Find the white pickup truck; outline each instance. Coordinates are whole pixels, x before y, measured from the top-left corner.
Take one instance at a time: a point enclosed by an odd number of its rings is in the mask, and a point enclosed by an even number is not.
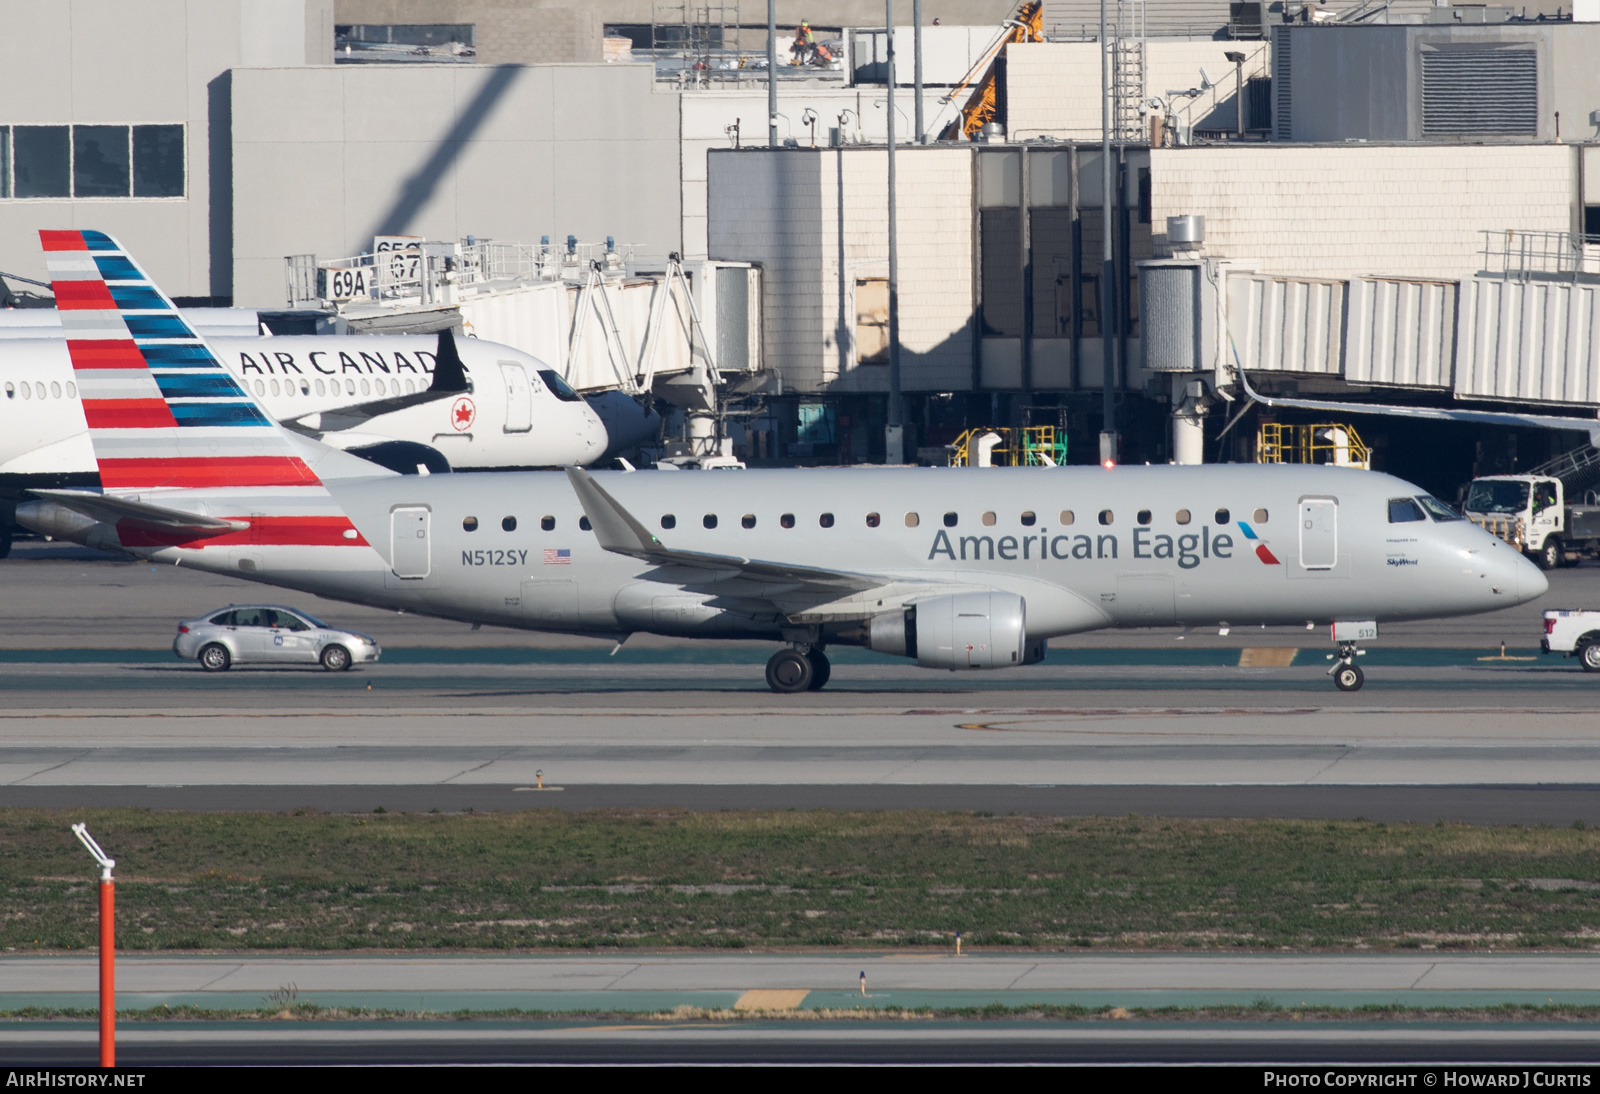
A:
[[[1543,613],[1545,635],[1541,641],[1541,653],[1558,652],[1579,658],[1583,669],[1590,672],[1600,672],[1600,611],[1586,610],[1548,610]]]

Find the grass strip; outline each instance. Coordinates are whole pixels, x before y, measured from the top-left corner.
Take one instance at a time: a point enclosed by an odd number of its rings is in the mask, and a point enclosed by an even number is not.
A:
[[[118,861],[119,948],[130,951],[549,950],[948,946],[959,929],[969,947],[1330,950],[1598,948],[1600,830],[1349,822],[1011,816],[916,811],[832,812],[534,811],[481,814],[166,813],[131,809],[66,811],[0,809],[0,946],[8,953],[78,951],[94,946],[96,883],[67,823],[84,819]]]

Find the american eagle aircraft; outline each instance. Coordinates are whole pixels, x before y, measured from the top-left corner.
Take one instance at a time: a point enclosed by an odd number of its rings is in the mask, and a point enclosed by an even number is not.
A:
[[[685,637],[767,639],[780,644],[765,674],[774,691],[818,689],[829,679],[828,645],[857,644],[943,670],[1012,668],[1042,661],[1050,637],[1110,627],[1217,624],[1331,625],[1339,656],[1330,673],[1341,690],[1361,687],[1357,645],[1388,621],[1473,614],[1526,602],[1546,590],[1546,578],[1520,554],[1402,479],[1336,467],[1230,465],[1094,468],[786,470],[704,474],[639,471],[396,476],[276,425],[112,238],[94,231],[42,231],[103,486],[99,493],[48,489],[18,508],[18,521],[40,533],[346,601],[485,624],[621,638],[637,631]]]

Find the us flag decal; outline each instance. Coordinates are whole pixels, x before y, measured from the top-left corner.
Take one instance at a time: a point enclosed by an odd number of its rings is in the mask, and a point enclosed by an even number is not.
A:
[[[545,549],[543,553],[543,564],[548,565],[571,565],[571,549]]]

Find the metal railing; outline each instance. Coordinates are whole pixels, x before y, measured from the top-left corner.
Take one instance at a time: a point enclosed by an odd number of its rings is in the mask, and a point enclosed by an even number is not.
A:
[[[1500,514],[1478,515],[1466,514],[1469,521],[1519,550],[1524,550],[1526,546],[1526,530],[1522,516]]]
[[[1370,468],[1370,452],[1353,427],[1347,424],[1321,423],[1306,425],[1263,423],[1258,431],[1257,448],[1257,463],[1326,464],[1364,468]]]
[[[442,299],[446,285],[457,290],[499,282],[582,280],[596,263],[608,274],[620,275],[635,255],[636,246],[605,243],[581,243],[571,236],[564,244],[484,240],[463,241],[457,244],[425,243],[419,246],[319,261],[315,255],[286,256],[287,294],[292,306],[353,302],[434,303]]]
[[[1600,235],[1587,235],[1567,232],[1508,230],[1483,230],[1483,271],[1522,281],[1537,277],[1566,277],[1574,279],[1581,275],[1600,276]]]
[[[998,441],[990,450],[990,466],[1061,466],[1066,464],[1068,451],[1067,435],[1051,425],[1025,427],[1020,429],[980,427],[964,431],[946,448],[950,467],[977,466],[981,438],[991,433],[997,435]]]

